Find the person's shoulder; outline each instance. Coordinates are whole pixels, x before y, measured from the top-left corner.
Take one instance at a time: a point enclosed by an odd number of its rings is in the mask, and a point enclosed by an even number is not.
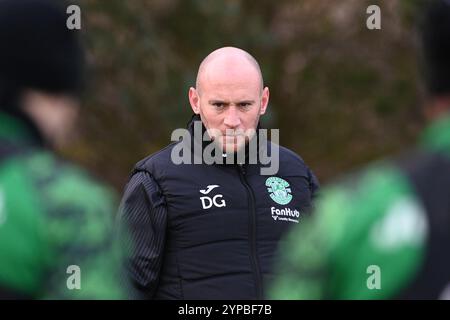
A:
[[[329,192],[338,190],[344,194],[346,194],[350,197],[360,198],[369,197],[375,197],[382,202],[388,202],[396,197],[388,195],[396,195],[412,193],[414,189],[411,184],[405,171],[402,164],[402,158],[396,156],[377,160],[344,175],[338,176],[327,188]]]
[[[305,163],[302,157],[298,154],[292,150],[286,147],[284,147],[280,145],[276,145],[275,143],[271,142],[271,147],[277,146],[279,148],[280,156],[281,160],[284,160],[293,162],[299,164],[304,165]]]
[[[78,207],[91,208],[91,211],[110,211],[117,203],[117,198],[113,189],[108,186],[99,179],[85,169],[69,161],[61,159],[52,153],[44,150],[39,150],[23,157],[22,161],[26,174],[37,188],[37,192],[46,200],[47,204],[55,203],[69,207],[70,205]]]
[[[276,150],[278,148],[278,155],[279,167],[283,174],[290,175],[294,173],[301,175],[310,176],[310,169],[301,156],[295,152],[287,148],[277,144],[273,142],[269,142],[269,153],[271,158],[277,157]]]
[[[132,174],[139,171],[146,171],[152,173],[155,171],[160,170],[167,165],[171,163],[171,156],[173,148],[180,142],[172,142],[172,143],[161,149],[147,156],[136,163],[133,170]]]
[[[332,228],[338,225],[344,226],[348,235],[366,231],[389,215],[397,206],[408,203],[412,204],[417,202],[413,187],[401,169],[392,162],[387,160],[373,163],[365,167],[339,178],[328,186],[324,188],[321,193],[321,197],[317,204],[317,210],[325,224]]]

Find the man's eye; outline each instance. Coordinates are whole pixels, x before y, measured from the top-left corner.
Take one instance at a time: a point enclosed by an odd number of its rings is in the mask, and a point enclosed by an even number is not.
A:
[[[242,103],[239,103],[239,105],[238,103],[239,107],[243,108],[247,108],[250,107],[251,104],[246,102]]]
[[[220,109],[224,107],[224,104],[222,103],[213,103],[213,104],[216,108]]]

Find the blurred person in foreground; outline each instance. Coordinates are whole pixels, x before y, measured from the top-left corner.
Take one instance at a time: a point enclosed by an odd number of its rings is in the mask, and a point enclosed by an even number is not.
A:
[[[287,236],[287,242],[280,252],[281,258],[278,262],[278,277],[271,289],[271,298],[278,299],[450,299],[450,257],[448,253],[450,242],[450,1],[433,1],[427,9],[424,21],[422,37],[423,53],[429,95],[424,110],[430,121],[429,127],[425,130],[417,148],[404,156],[375,163],[359,174],[349,177],[341,183],[328,187],[317,205],[317,211],[311,220],[300,225]]]
[[[84,70],[84,52],[76,32],[66,28],[66,8],[61,1],[39,0],[0,0],[0,299],[108,299],[125,298],[117,282],[119,274],[120,254],[113,239],[113,216],[116,204],[110,191],[95,181],[84,171],[58,158],[53,150],[65,145],[72,130],[79,106],[78,99],[83,86]]]
[[[131,282],[140,293],[139,298],[156,299],[261,299],[265,297],[265,282],[272,277],[272,265],[279,239],[293,225],[306,214],[319,185],[313,173],[297,154],[260,136],[259,119],[265,112],[269,101],[269,88],[264,86],[260,67],[254,58],[243,50],[232,47],[223,47],[209,54],[199,66],[196,88],[189,88],[189,101],[194,114],[182,139],[139,162],[133,171],[122,201],[121,220],[124,225],[130,226],[132,254],[127,265]],[[263,162],[263,156],[268,154],[273,163]],[[179,153],[183,154],[184,163],[178,162]],[[215,158],[207,160],[209,149]]]

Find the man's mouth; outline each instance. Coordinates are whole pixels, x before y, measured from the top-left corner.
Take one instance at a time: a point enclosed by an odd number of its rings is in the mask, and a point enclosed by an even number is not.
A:
[[[245,138],[245,136],[240,134],[238,135],[224,135],[223,138],[225,141],[236,142],[238,142],[242,140],[242,142]]]

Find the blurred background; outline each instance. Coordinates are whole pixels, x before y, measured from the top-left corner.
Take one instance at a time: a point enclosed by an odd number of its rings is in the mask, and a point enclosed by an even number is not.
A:
[[[208,53],[220,47],[230,45],[249,51],[260,63],[266,84],[271,92],[269,110],[262,120],[265,128],[280,128],[280,143],[301,155],[324,184],[343,173],[380,156],[401,150],[413,143],[424,123],[420,107],[423,99],[418,66],[416,17],[425,0],[333,0],[258,0],[218,0],[214,1],[196,0],[80,0],[72,2],[80,5],[82,16],[82,32],[88,49],[91,68],[89,89],[84,99],[81,119],[75,143],[62,152],[69,158],[83,165],[121,192],[134,163],[170,143],[170,133],[176,128],[185,127],[192,113],[187,98],[188,87],[194,86],[198,65]],[[368,30],[366,8],[373,3],[381,7],[381,30]]]

